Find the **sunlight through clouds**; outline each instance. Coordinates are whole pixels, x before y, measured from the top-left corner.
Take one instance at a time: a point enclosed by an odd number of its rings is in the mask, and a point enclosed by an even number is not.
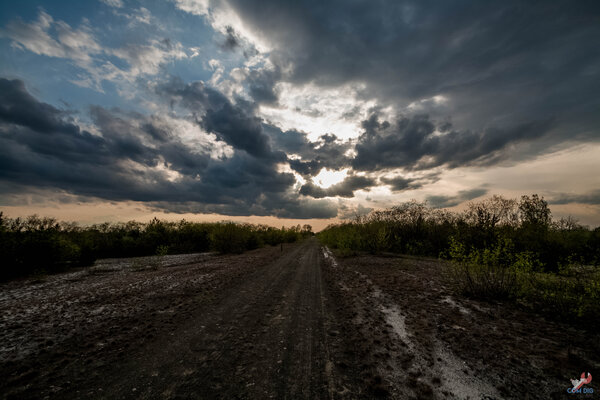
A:
[[[362,85],[347,85],[336,88],[324,88],[311,84],[300,86],[280,82],[277,86],[280,96],[279,103],[275,106],[261,106],[260,110],[262,115],[285,130],[292,129],[299,129],[308,133],[308,139],[315,141],[319,136],[329,133],[335,133],[340,139],[349,139],[358,137],[361,131],[360,126],[357,122],[367,117],[370,109],[376,105],[375,101],[366,101],[358,99],[358,92]]]
[[[313,183],[314,183],[320,187],[325,189],[342,182],[347,177],[348,173],[348,169],[344,169],[339,171],[331,170],[324,168],[316,175],[312,179]]]

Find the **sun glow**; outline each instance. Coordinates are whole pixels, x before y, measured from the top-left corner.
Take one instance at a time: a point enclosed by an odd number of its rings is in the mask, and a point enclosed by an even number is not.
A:
[[[338,171],[334,170],[330,170],[324,167],[317,175],[312,178],[313,183],[317,185],[322,188],[328,188],[336,184],[342,182],[346,177],[349,169],[345,169]]]

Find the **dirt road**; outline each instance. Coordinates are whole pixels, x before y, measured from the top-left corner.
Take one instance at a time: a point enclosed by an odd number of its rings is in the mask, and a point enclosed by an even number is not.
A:
[[[285,245],[282,253],[278,247],[263,249],[237,256],[175,256],[162,261],[159,267],[144,269],[144,265],[157,262],[150,259],[136,261],[133,266],[122,260],[101,264],[93,270],[48,277],[41,282],[16,282],[5,284],[0,298],[2,309],[2,376],[8,377],[0,385],[4,398],[59,398],[334,398],[336,385],[329,353],[332,345],[327,331],[335,328],[335,321],[328,305],[321,272],[322,256],[316,239],[298,244]]]
[[[313,238],[300,243],[260,249],[240,255],[228,256],[201,254],[130,260],[103,260],[95,268],[38,279],[6,283],[0,286],[0,377],[1,398],[83,398],[104,399],[247,398],[251,399],[424,398],[486,399],[503,398],[564,398],[570,374],[579,375],[580,369],[597,368],[598,336],[543,320],[507,306],[486,304],[455,298],[442,281],[439,261],[367,256],[337,260]],[[540,385],[532,388],[531,378]]]
[[[173,331],[123,363],[110,375],[110,386],[103,388],[107,398],[127,397],[135,387],[141,398],[163,397],[282,398],[323,398],[328,396],[330,377],[327,337],[325,333],[326,317],[318,248],[312,241],[293,247],[274,261],[256,269],[217,295],[218,299],[197,312]]]

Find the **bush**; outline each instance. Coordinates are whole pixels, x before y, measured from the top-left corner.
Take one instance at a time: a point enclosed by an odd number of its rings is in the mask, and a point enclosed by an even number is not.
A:
[[[596,268],[585,267],[580,265],[573,264],[563,268],[562,274],[544,273],[538,273],[522,274],[520,278],[519,301],[529,307],[571,322],[583,320],[590,326],[598,325],[600,321],[600,271]]]
[[[529,308],[571,322],[585,320],[589,327],[596,326],[600,320],[600,270],[596,267],[572,263],[562,266],[560,274],[541,272],[541,263],[532,252],[514,253],[514,246],[509,239],[504,238],[492,249],[467,251],[464,244],[452,239],[448,254],[451,261],[449,275],[457,290],[467,295],[488,300],[512,299]]]
[[[286,242],[292,242],[313,234],[309,225],[278,229],[262,225],[223,223],[194,223],[183,220],[178,222],[166,222],[155,218],[146,224],[133,221],[113,224],[108,223],[98,224],[87,227],[80,227],[75,224],[62,223],[50,218],[43,218],[32,216],[25,219],[8,219],[0,211],[0,256],[4,262],[0,273],[0,281],[33,274],[35,270],[39,273],[61,271],[69,267],[91,265],[98,258],[147,256],[155,255],[153,265],[160,266],[163,255],[199,252],[213,250],[225,253],[238,253],[259,247],[265,244],[275,245]]]
[[[500,240],[494,248],[482,250],[473,249],[469,252],[462,243],[452,240],[449,252],[452,262],[452,266],[450,270],[450,276],[457,289],[463,293],[471,296],[488,299],[505,299],[513,297],[516,293],[518,288],[517,281],[517,269],[512,251],[513,244],[507,239]],[[524,257],[520,255],[519,260],[523,262]]]

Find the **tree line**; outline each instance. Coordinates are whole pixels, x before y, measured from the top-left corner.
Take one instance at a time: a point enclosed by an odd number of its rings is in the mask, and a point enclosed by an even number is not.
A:
[[[527,253],[538,270],[557,272],[561,265],[574,261],[585,264],[597,265],[600,261],[600,227],[593,229],[582,225],[570,217],[553,220],[548,204],[542,197],[535,194],[522,196],[520,200],[506,198],[496,195],[481,201],[469,203],[464,213],[429,207],[426,202],[410,201],[386,210],[372,212],[365,216],[358,216],[352,221],[331,225],[319,233],[320,240],[343,255],[361,252],[390,252],[420,256],[447,257],[452,243],[460,243],[468,252],[492,248],[500,242],[509,242],[513,253]]]
[[[281,243],[291,243],[313,233],[310,225],[276,228],[264,225],[247,224],[229,222],[209,223],[200,223],[183,220],[176,222],[163,221],[156,218],[147,223],[132,221],[121,223],[106,223],[84,226],[35,215],[24,218],[8,218],[0,211],[0,257],[2,261],[0,272],[0,279],[5,280],[37,273],[48,273],[60,271],[73,267],[92,265],[96,259],[144,256],[159,254],[177,254],[212,251],[223,253],[239,253],[266,245],[277,245]]]

